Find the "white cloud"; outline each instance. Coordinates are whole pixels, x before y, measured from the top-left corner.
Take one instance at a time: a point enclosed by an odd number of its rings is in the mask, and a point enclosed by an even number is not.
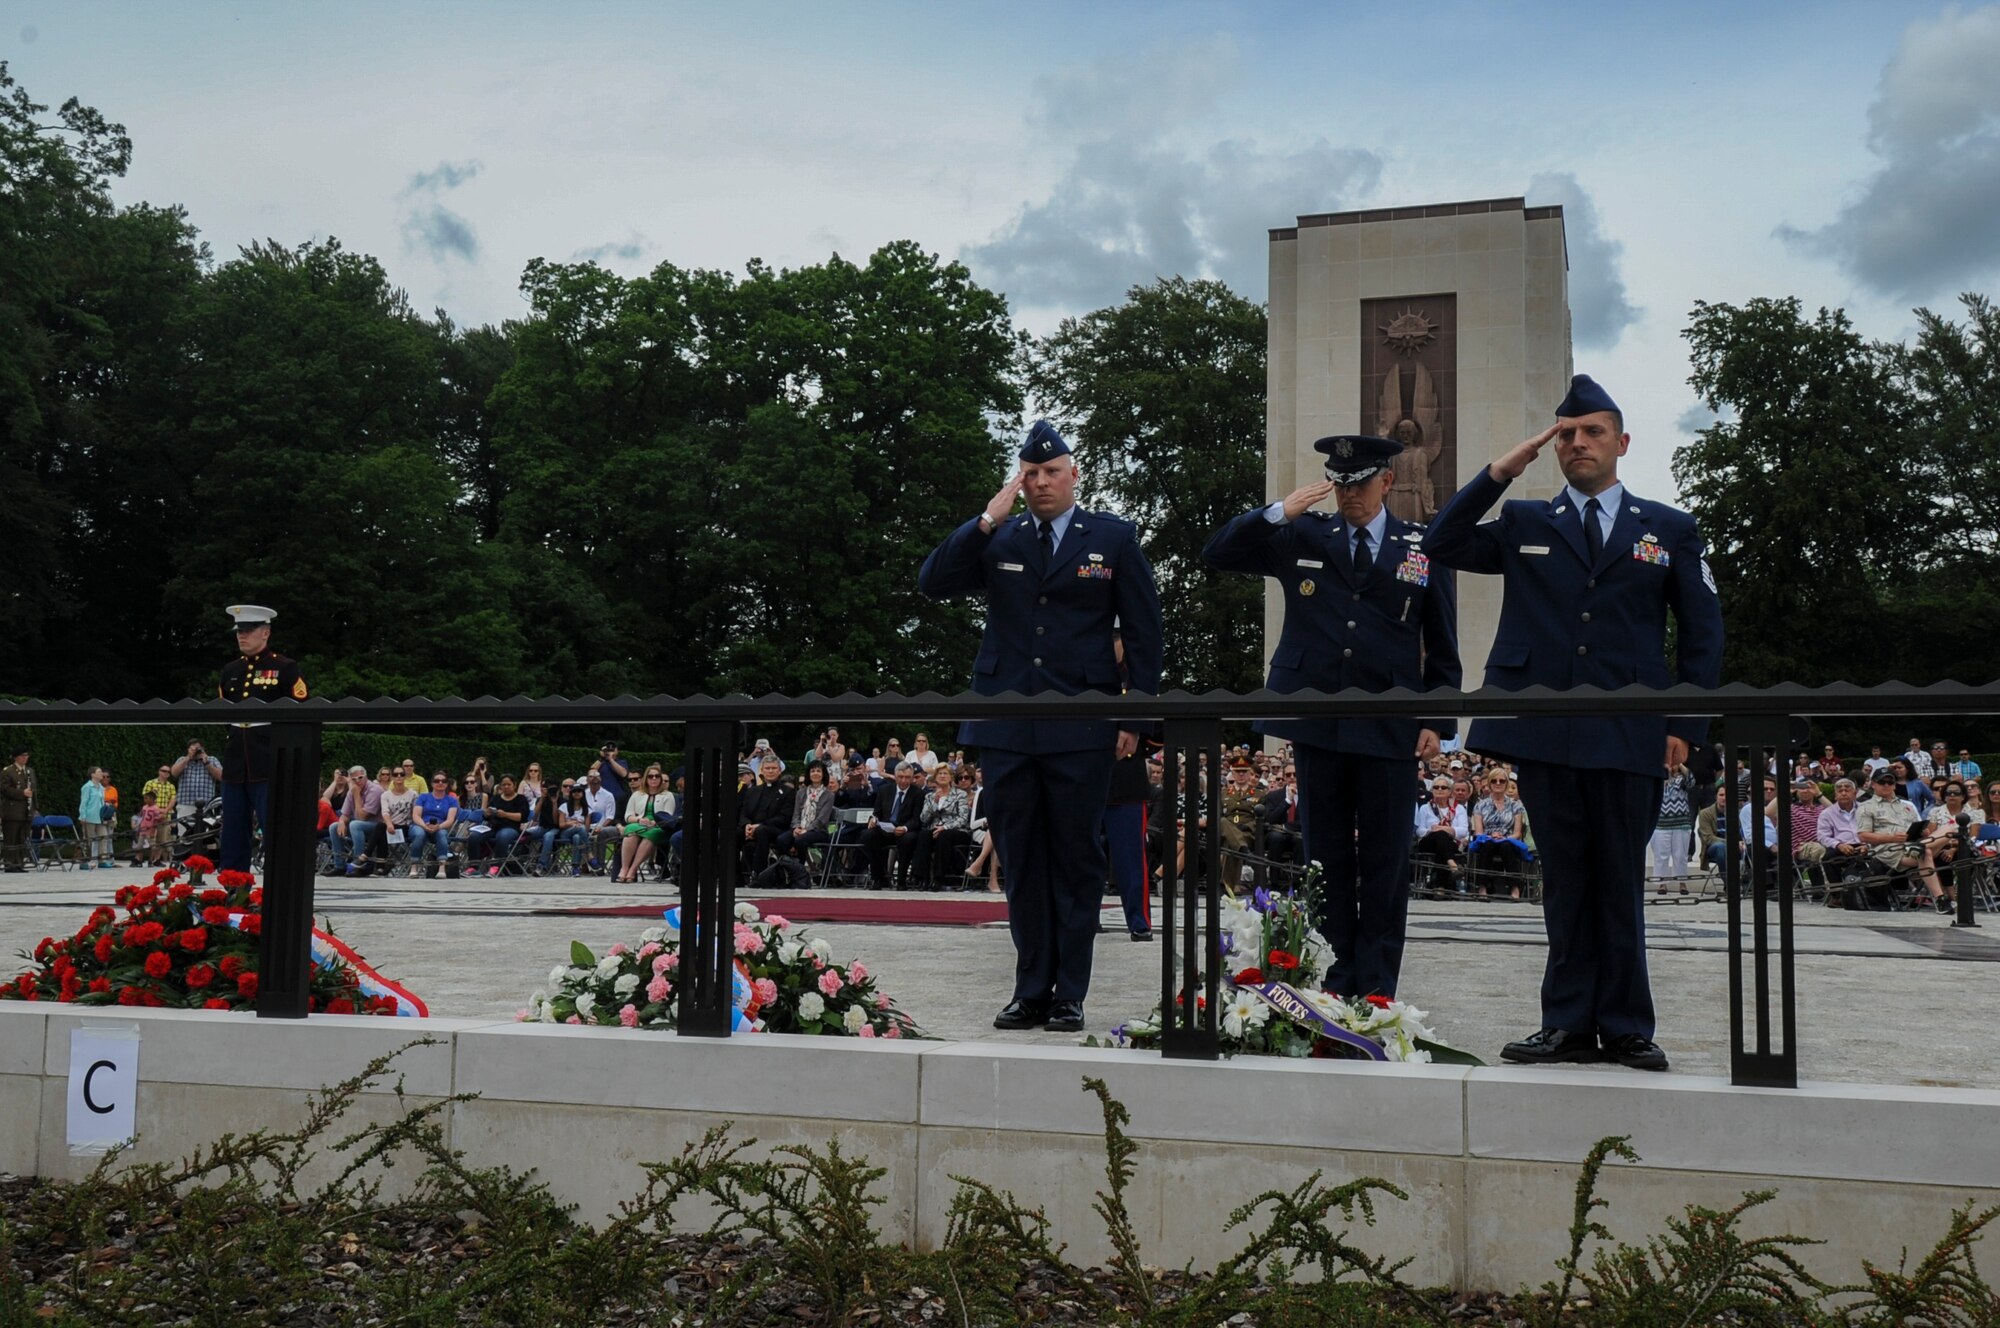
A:
[[[1374,152],[1318,140],[1303,148],[1273,151],[1241,138],[1202,142],[1196,131],[1243,77],[1234,42],[1225,36],[1188,42],[1156,45],[1129,57],[1061,70],[1037,80],[1029,125],[1048,146],[1066,154],[1068,165],[1045,199],[1026,203],[985,242],[966,245],[962,255],[981,280],[1007,293],[1015,307],[1079,310],[1116,302],[1132,286],[1170,275],[1219,278],[1249,298],[1263,299],[1267,277],[1267,227],[1301,213],[1338,210],[1375,189],[1383,163]]]
[[[1564,210],[1564,230],[1569,262],[1568,288],[1574,344],[1581,349],[1604,350],[1615,345],[1626,328],[1636,322],[1643,312],[1629,301],[1621,267],[1623,246],[1605,234],[1592,198],[1569,173],[1542,173],[1531,178],[1526,197],[1530,205],[1560,204]]]
[[[613,259],[630,262],[639,260],[656,247],[653,242],[643,235],[635,231],[624,241],[609,241],[576,250],[572,255],[572,261],[603,263]]]
[[[1869,144],[1883,165],[1831,222],[1812,230],[1782,225],[1776,233],[1799,252],[1832,259],[1872,293],[1916,301],[1952,292],[2000,268],[2000,112],[2000,5],[1966,11],[1955,7],[1910,26],[1884,71],[1869,117]]]
[[[1238,45],[1230,35],[1218,33],[1202,39],[1152,45],[1128,58],[1092,64],[1063,66],[1035,80],[1028,124],[1039,133],[1056,140],[1087,140],[1125,137],[1145,140],[1173,128],[1197,123],[1215,111],[1223,95],[1241,82],[1243,75]]]
[[[480,160],[474,159],[463,162],[441,162],[434,170],[413,175],[403,191],[406,196],[422,193],[434,194],[440,191],[454,189],[478,175],[483,168]]]
[[[435,169],[413,174],[400,195],[410,201],[399,224],[406,251],[426,253],[433,261],[441,263],[453,257],[469,262],[477,260],[479,245],[472,225],[466,218],[437,201],[439,194],[455,189],[477,176],[483,167],[477,159],[460,162],[441,161]]]
[[[1678,431],[1689,436],[1694,436],[1718,422],[1722,418],[1719,414],[1705,405],[1698,403],[1683,411],[1676,419],[1675,426]]]

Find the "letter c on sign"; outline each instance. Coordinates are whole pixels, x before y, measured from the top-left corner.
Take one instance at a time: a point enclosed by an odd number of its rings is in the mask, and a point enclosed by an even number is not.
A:
[[[115,1063],[108,1060],[98,1060],[92,1064],[86,1072],[83,1083],[83,1096],[86,1107],[92,1112],[98,1114],[108,1114],[114,1110],[114,1105],[99,1106],[91,1096],[91,1080],[100,1069],[116,1071],[117,1067]]]

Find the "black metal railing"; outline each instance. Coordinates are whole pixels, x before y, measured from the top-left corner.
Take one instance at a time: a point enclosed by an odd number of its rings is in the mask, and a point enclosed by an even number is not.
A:
[[[1690,715],[1720,719],[1719,741],[1754,772],[1787,755],[1795,723],[1808,718],[2000,715],[2000,684],[1747,687],[1595,688],[1359,693],[1169,693],[1159,696],[948,695],[552,698],[267,702],[0,702],[0,725],[159,725],[270,722],[275,760],[265,858],[265,924],[260,938],[259,1016],[304,1018],[309,981],[315,839],[300,828],[314,823],[322,725],[679,724],[686,726],[687,808],[683,821],[682,919],[684,954],[678,1028],[685,1035],[726,1036],[730,1028],[729,976],[736,879],[734,763],[744,725],[957,719],[1123,719],[1140,725],[1163,721],[1169,779],[1186,760],[1183,820],[1220,825],[1222,725],[1230,721],[1455,714],[1461,717]],[[1791,864],[1790,780],[1780,768],[1776,857],[1753,851],[1744,890],[1737,784],[1729,778],[1726,866],[1732,1081],[1745,1085],[1795,1087],[1798,1079],[1792,892],[1779,870]],[[1220,835],[1190,836],[1200,852],[1183,873],[1166,854],[1161,915],[1163,1051],[1169,1057],[1212,1059],[1218,1056]],[[1960,889],[1958,921],[1972,926],[1972,890]],[[1746,929],[1750,961],[1748,991],[1744,971]]]

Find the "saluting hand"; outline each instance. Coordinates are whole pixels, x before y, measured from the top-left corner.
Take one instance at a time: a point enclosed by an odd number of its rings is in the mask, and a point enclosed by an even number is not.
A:
[[[1015,503],[1020,494],[1024,480],[1024,474],[1018,469],[1000,488],[986,507],[985,513],[992,525],[997,526],[1011,514]]]
[[[1560,426],[1552,424],[1548,429],[1534,437],[1518,444],[1500,458],[1492,462],[1488,468],[1490,476],[1496,481],[1507,482],[1519,477],[1537,457],[1543,447],[1553,439]]]
[[[1335,486],[1332,480],[1323,480],[1299,487],[1285,498],[1283,504],[1283,514],[1286,521],[1294,521],[1333,492]]]

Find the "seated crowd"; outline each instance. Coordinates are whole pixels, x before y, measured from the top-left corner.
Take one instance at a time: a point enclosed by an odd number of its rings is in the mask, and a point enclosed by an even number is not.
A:
[[[412,759],[373,770],[357,765],[331,773],[318,802],[325,870],[334,875],[603,874],[622,882],[678,875],[685,772],[628,763],[609,742],[578,776],[549,779],[539,762],[496,774],[482,757],[462,776],[440,769],[423,776]],[[898,737],[863,754],[830,728],[792,762],[760,738],[738,759],[737,829],[741,881],[796,889],[839,876],[883,888],[1001,890],[1002,869],[988,827],[980,769],[963,751],[936,752],[919,732],[906,753]],[[1912,739],[1901,754],[1843,763],[1830,745],[1791,760],[1789,813],[1794,870],[1836,905],[1884,908],[1899,892],[1948,912],[1965,873],[2000,853],[2000,826],[1984,837],[1989,802],[2000,806],[2000,779],[1988,787],[1970,750]],[[1514,773],[1506,765],[1460,749],[1417,762],[1412,827],[1412,888],[1428,894],[1532,895],[1534,838]],[[79,866],[111,865],[118,825],[127,822],[132,865],[164,863],[191,833],[212,832],[221,771],[218,760],[192,740],[183,755],[160,764],[127,818],[108,770],[94,766],[79,793],[75,829]],[[1227,884],[1251,879],[1253,861],[1283,871],[1302,866],[1297,773],[1289,746],[1267,753],[1243,745],[1228,750],[1219,834]],[[1649,878],[1660,893],[1686,893],[1723,868],[1728,840],[1720,748],[1697,754],[1708,776],[1682,766],[1663,781],[1660,814],[1649,849]],[[1208,840],[1205,815],[1190,829],[1182,815],[1185,769],[1169,789],[1158,749],[1145,758],[1149,869],[1156,885],[1171,851],[1178,876]],[[1753,797],[1751,773],[1738,763],[1738,844],[1771,865],[1778,851],[1778,769],[1767,768]]]

